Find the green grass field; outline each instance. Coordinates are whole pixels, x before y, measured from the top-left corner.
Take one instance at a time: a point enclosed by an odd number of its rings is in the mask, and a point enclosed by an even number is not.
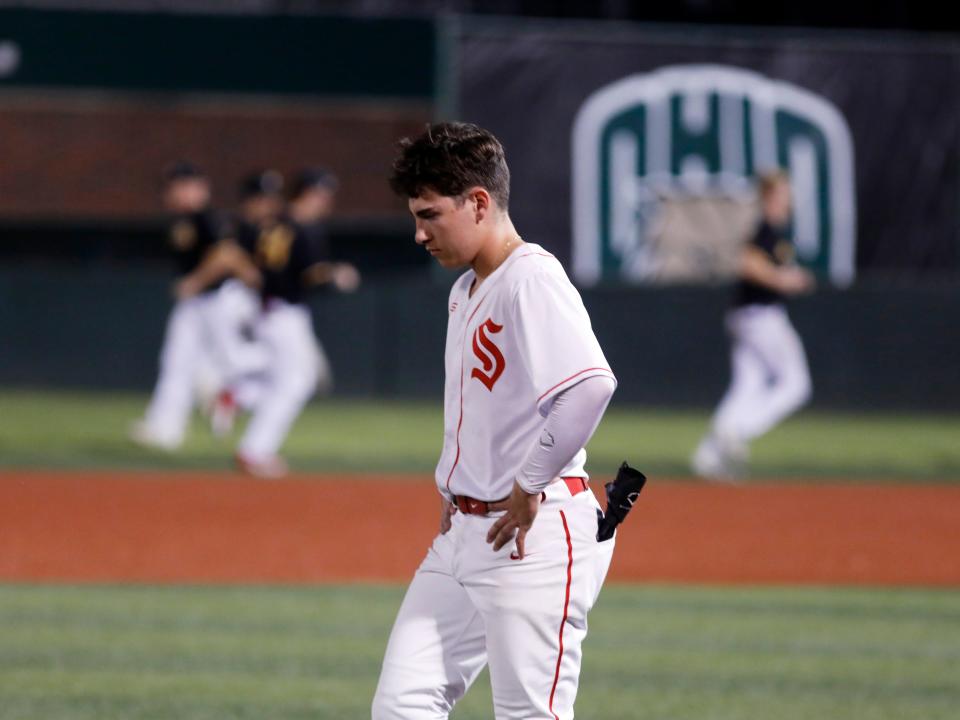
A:
[[[248,587],[77,586],[0,584],[0,720],[169,719],[194,720],[327,718],[349,720],[366,718],[388,632],[404,589],[398,586]],[[595,719],[756,720],[955,718],[960,704],[960,592],[950,590],[819,588],[620,586],[607,586],[591,616],[577,717]],[[910,417],[803,413],[754,444],[753,477],[759,479],[926,481],[960,482],[960,415]],[[126,428],[144,409],[143,395],[0,391],[0,469],[228,469],[234,438],[215,440],[198,419],[186,447],[177,455],[143,451],[126,441]],[[330,401],[312,403],[298,423],[285,450],[296,470],[432,473],[442,435],[438,403]],[[589,447],[593,474],[606,477],[625,457],[652,475],[686,476],[688,455],[708,421],[707,413],[613,407]],[[490,719],[489,684],[484,675],[452,716],[457,720]]]
[[[105,718],[203,720],[240,718],[352,720],[366,717],[389,627],[402,595],[399,588],[370,586],[307,588],[190,588],[0,586],[0,719],[101,720]],[[715,720],[845,718],[860,720],[955,718],[960,702],[960,597],[956,593],[916,590],[793,589],[730,589],[608,586],[592,616],[577,716],[610,720],[639,718]],[[452,715],[459,720],[490,720],[489,686],[484,676]]]
[[[802,413],[754,443],[751,475],[757,478],[798,478],[960,481],[960,414],[902,416]],[[198,417],[186,446],[177,454],[145,452],[126,441],[127,426],[142,413],[148,398],[141,395],[2,391],[0,395],[0,467],[170,469],[185,468],[228,469],[234,438],[216,440]],[[432,472],[440,448],[442,425],[440,403],[326,400],[312,403],[297,423],[284,449],[294,469],[306,471]],[[708,413],[617,407],[609,410],[589,447],[591,472],[599,476],[610,475],[624,458],[654,475],[686,476],[689,472],[687,458],[708,423]]]

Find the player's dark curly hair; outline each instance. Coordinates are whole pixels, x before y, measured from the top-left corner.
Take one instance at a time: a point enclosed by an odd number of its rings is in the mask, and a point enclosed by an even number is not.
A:
[[[410,198],[419,197],[424,191],[431,190],[441,195],[460,198],[470,188],[478,186],[487,190],[503,210],[507,209],[509,201],[510,175],[502,145],[493,134],[473,124],[457,122],[446,122],[428,126],[423,134],[416,138],[405,138],[399,142],[399,152],[394,162],[390,185],[396,194]]]

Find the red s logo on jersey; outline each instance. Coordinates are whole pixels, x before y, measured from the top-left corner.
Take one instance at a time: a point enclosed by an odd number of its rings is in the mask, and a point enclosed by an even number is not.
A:
[[[485,322],[478,326],[473,335],[472,345],[475,356],[482,362],[483,370],[472,368],[471,377],[480,380],[490,392],[505,369],[505,360],[499,349],[488,336],[488,333],[498,333],[503,329],[503,325],[498,325],[488,318]]]

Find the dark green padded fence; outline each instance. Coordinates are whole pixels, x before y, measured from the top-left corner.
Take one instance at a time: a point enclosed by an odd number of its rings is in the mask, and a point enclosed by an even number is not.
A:
[[[150,389],[153,382],[168,307],[169,274],[149,267],[125,266],[73,269],[37,263],[0,267],[0,386]],[[806,343],[815,385],[814,405],[825,409],[960,409],[960,336],[955,325],[960,313],[960,287],[859,287],[845,291],[823,291],[791,305],[791,314]],[[646,289],[611,287],[583,293],[597,333],[620,380],[617,402],[673,406],[712,406],[722,393],[727,377],[727,344],[721,324],[728,291],[722,288]],[[323,295],[312,301],[317,329],[334,365],[338,395],[439,397],[442,391],[442,358],[448,288],[423,271],[404,279],[374,278],[354,296]]]

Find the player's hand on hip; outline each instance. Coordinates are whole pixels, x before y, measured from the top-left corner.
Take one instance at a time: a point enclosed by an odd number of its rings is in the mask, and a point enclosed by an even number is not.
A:
[[[486,541],[493,544],[493,550],[498,551],[512,539],[516,540],[517,559],[522,559],[525,555],[525,536],[532,526],[539,509],[541,498],[541,493],[530,494],[525,491],[515,482],[509,499],[506,513],[494,523],[487,534]]]
[[[348,263],[339,263],[334,266],[332,277],[333,282],[337,289],[342,292],[353,292],[360,286],[360,275],[357,269],[352,265]]]
[[[440,534],[445,534],[451,529],[452,525],[451,516],[457,512],[457,507],[447,500],[445,497],[441,496],[441,508],[439,528],[440,530]]]

